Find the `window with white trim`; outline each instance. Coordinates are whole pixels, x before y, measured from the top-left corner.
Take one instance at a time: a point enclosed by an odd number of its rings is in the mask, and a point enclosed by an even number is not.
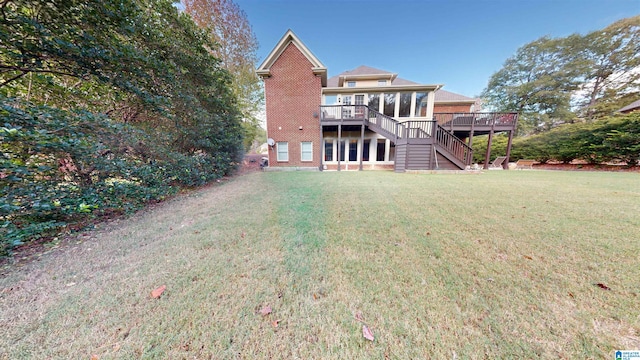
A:
[[[354,81],[348,81],[347,83],[347,87],[354,87],[356,86],[356,82]]]
[[[301,142],[301,161],[306,162],[311,161],[313,160],[312,147],[312,142]]]
[[[387,80],[378,80],[378,86],[386,86],[387,84]]]
[[[288,142],[277,142],[276,149],[277,147],[277,161],[281,162],[285,162],[289,160],[288,157]]]

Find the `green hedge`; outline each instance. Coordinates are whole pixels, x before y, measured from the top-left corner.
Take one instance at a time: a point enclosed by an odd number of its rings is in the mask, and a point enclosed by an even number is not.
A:
[[[631,114],[614,116],[591,123],[566,124],[540,134],[514,139],[512,149],[511,160],[516,161],[520,159],[533,159],[543,163],[550,161],[556,161],[568,163],[574,160],[582,160],[592,163],[600,163],[614,161],[623,162],[630,166],[637,165],[640,160],[640,112]],[[506,154],[507,136],[498,133],[493,140],[491,155],[492,159]],[[481,137],[475,137],[473,146],[475,162],[482,163],[486,152],[487,141],[486,136]]]
[[[138,129],[126,124],[114,122],[105,116],[83,111],[65,111],[44,106],[36,106],[5,98],[0,99],[0,255],[8,255],[14,247],[28,241],[57,234],[72,225],[83,224],[96,217],[132,212],[147,203],[161,200],[182,188],[198,186],[219,178],[234,169],[235,152],[209,154],[199,151],[188,155],[172,149],[170,139],[162,134]]]

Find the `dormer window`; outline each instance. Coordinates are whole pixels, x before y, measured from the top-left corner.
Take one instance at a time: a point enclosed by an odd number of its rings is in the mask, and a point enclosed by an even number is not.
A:
[[[354,81],[348,81],[347,83],[347,87],[354,87],[356,86],[356,82]]]
[[[387,84],[387,80],[378,80],[378,86],[386,86]]]

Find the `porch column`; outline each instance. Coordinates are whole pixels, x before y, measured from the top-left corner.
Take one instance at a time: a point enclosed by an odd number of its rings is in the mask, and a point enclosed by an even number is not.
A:
[[[319,150],[320,154],[319,159],[319,170],[322,171],[323,171],[324,150],[323,128],[323,125],[320,125],[320,139]]]
[[[506,159],[504,163],[503,164],[503,169],[508,170],[508,166],[510,159],[510,155],[511,151],[512,143],[513,138],[514,130],[510,130],[512,131],[509,131],[509,135],[507,147],[506,152]]]
[[[364,137],[365,127],[364,122],[361,126],[361,136],[359,157],[360,157],[359,167],[359,171],[362,171],[363,169],[363,157],[364,141]]]
[[[389,161],[390,149],[390,141],[389,139],[385,139],[385,150],[384,161]]]
[[[341,160],[340,162],[341,154],[341,124],[339,124],[338,127],[338,134],[337,151],[337,155],[338,165],[337,170],[340,171],[341,167]]]

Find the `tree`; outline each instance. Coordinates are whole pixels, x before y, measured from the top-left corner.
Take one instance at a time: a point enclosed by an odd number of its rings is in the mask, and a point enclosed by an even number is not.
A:
[[[213,55],[221,61],[221,65],[233,75],[232,89],[238,100],[244,119],[243,126],[247,137],[246,141],[249,145],[258,132],[259,125],[256,116],[263,104],[263,94],[261,84],[255,72],[257,58],[256,54],[258,43],[246,15],[233,0],[183,0],[185,12],[190,15],[196,24],[201,28],[205,30],[209,37],[216,45],[210,48]]]
[[[69,108],[80,103],[92,110],[121,116],[123,120],[136,123],[163,138],[165,133],[170,134],[171,145],[186,153],[202,151],[224,158],[223,163],[237,158],[238,149],[242,144],[241,115],[236,97],[231,89],[232,79],[229,73],[209,51],[215,44],[194,23],[189,16],[179,13],[170,0],[110,0],[85,2],[80,0],[48,1],[5,0],[0,5],[0,81],[0,94],[24,97],[40,103],[45,103],[53,98],[57,99],[56,107]],[[31,96],[33,80],[44,90],[45,96]]]
[[[231,88],[232,76],[209,51],[216,44],[185,14],[179,13],[171,0],[108,0],[96,1],[0,0],[0,172],[0,255],[24,241],[56,233],[69,224],[86,221],[89,217],[131,211],[149,201],[159,200],[181,188],[202,185],[232,171],[242,155],[243,130],[237,98]]]
[[[564,49],[563,41],[547,37],[543,37],[518,49],[515,55],[506,60],[501,70],[492,75],[487,86],[482,95],[488,105],[498,111],[512,111],[520,113],[519,132],[526,133],[537,130],[541,127],[570,119],[573,115],[570,110],[570,100],[571,92],[577,88],[571,69],[566,67],[567,59],[562,56]]]
[[[488,105],[499,111],[515,111],[520,112],[519,133],[524,134],[542,130],[549,130],[556,125],[577,120],[592,120],[604,117],[636,98],[640,92],[640,16],[618,21],[604,29],[592,32],[585,35],[576,34],[561,38],[544,37],[523,46],[505,62],[502,68],[491,77],[483,93]]]
[[[640,15],[618,21],[601,30],[592,32],[581,38],[580,48],[574,50],[576,57],[576,66],[580,66],[580,79],[582,85],[576,97],[583,116],[588,119],[593,119],[611,114],[611,108],[621,108],[629,98],[636,97],[640,91]]]

